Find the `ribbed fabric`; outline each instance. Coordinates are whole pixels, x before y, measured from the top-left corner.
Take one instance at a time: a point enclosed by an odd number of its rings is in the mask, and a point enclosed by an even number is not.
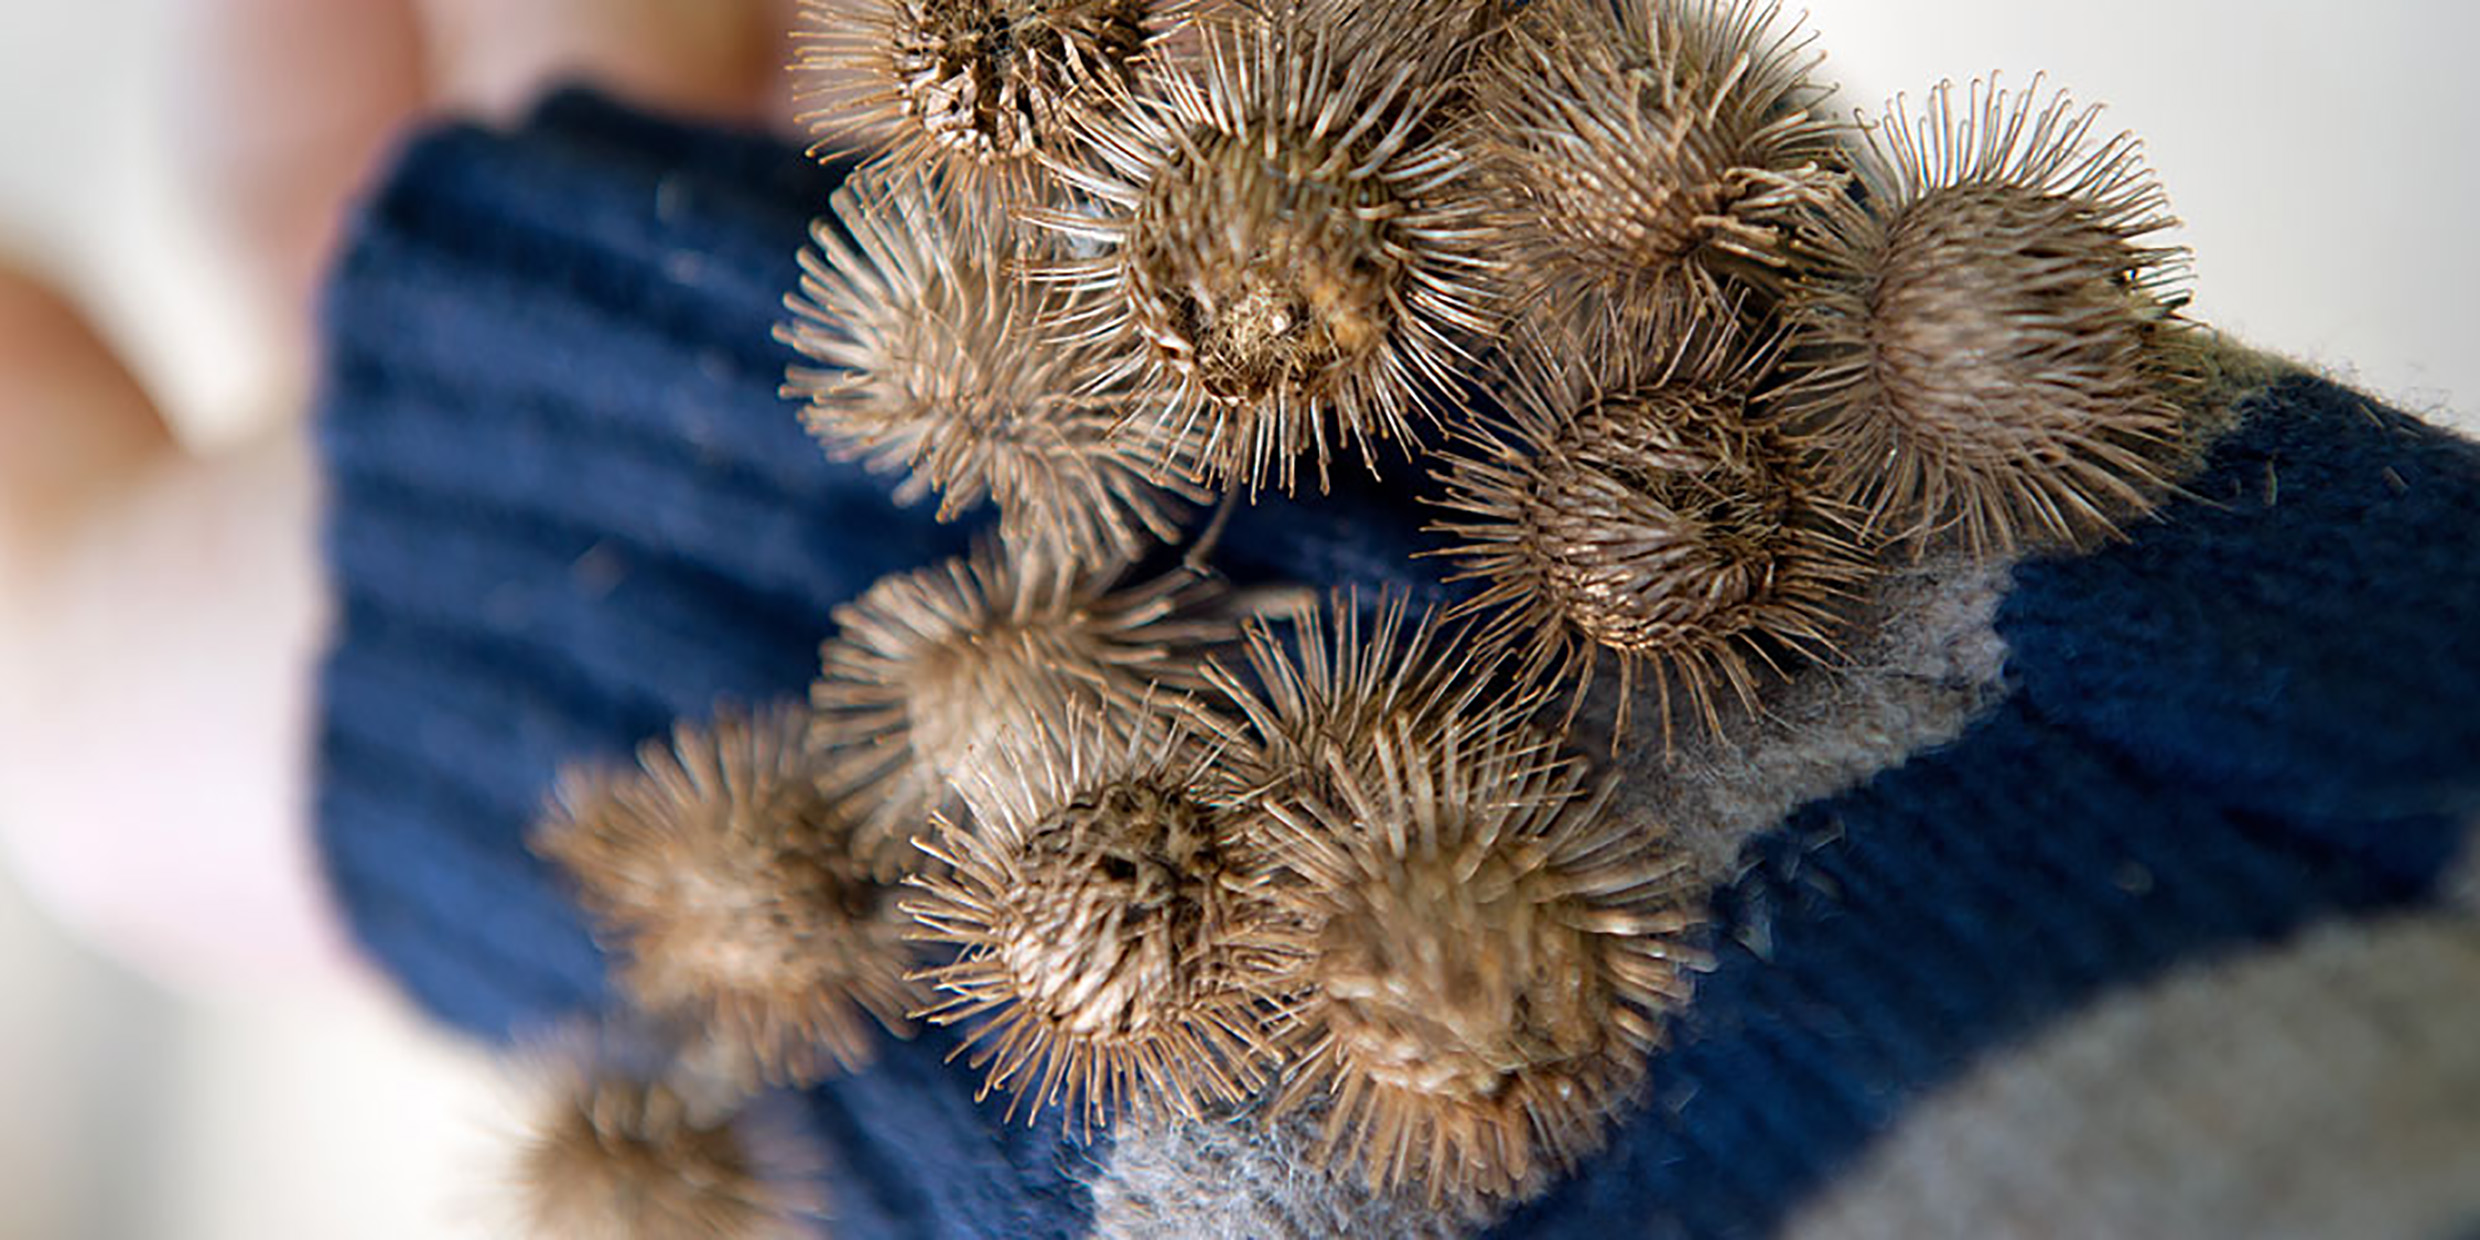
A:
[[[807,227],[835,176],[765,138],[678,128],[568,96],[510,135],[450,127],[415,141],[357,222],[327,300],[329,351],[318,430],[330,475],[329,552],[342,607],[325,678],[316,812],[330,875],[364,945],[443,1020],[500,1039],[606,1002],[601,955],[522,836],[562,762],[619,755],[678,716],[805,691],[831,609],[880,576],[961,550],[969,532],[889,507],[887,481],[826,461],[775,392],[789,355],[769,339]],[[2300,376],[2253,397],[2187,498],[2097,555],[2025,566],[1999,615],[2017,691],[1957,742],[1791,818],[1717,902],[1719,962],[1654,1071],[1655,1092],[1605,1155],[1499,1234],[1760,1236],[1924,1092],[2063,1013],[2183,962],[2274,940],[2329,914],[2425,901],[2480,797],[2480,664],[2458,645],[2480,627],[2480,453],[2331,385]],[[830,1185],[842,1236],[1081,1235],[1098,1151],[1062,1143],[1055,1123],[1005,1128],[937,1036],[887,1046],[879,1068],[812,1092],[811,1118],[833,1147]],[[1243,507],[1216,562],[1240,579],[1397,586],[1441,598],[1418,468],[1398,464],[1379,485],[1340,468],[1338,496]]]
[[[2077,732],[2040,721],[2017,696],[1957,744],[1885,775],[1860,792],[1806,808],[1756,848],[1757,865],[1718,899],[1720,966],[1702,981],[1676,1050],[1659,1058],[1647,1113],[1565,1190],[1512,1218],[1499,1235],[1592,1238],[1620,1235],[1759,1236],[1918,1096],[1985,1053],[2074,1007],[2179,962],[2278,939],[2319,917],[2425,899],[2436,867],[2387,863],[2124,766]],[[2401,854],[2445,857],[2460,837],[2450,820],[2360,821],[2356,833],[2397,837]]]
[[[2480,922],[2457,910],[2328,923],[2274,949],[2179,970],[2152,986],[2116,993],[2058,1021],[1908,1112],[1860,1165],[1841,1175],[1788,1232],[1798,1240],[1968,1240],[2033,1234],[2051,1240],[2233,1237],[2438,1238],[2465,1236],[2480,1222],[2480,947]]]
[[[2243,404],[2247,433],[2216,451],[2214,470],[2189,484],[2196,499],[2112,555],[2024,567],[2000,623],[2014,649],[2022,690],[2044,713],[2093,735],[2147,770],[2268,813],[2354,822],[2372,814],[2480,814],[2472,767],[2480,748],[2480,712],[2469,697],[2480,680],[2469,621],[2480,554],[2480,514],[2472,506],[2480,445],[2445,435],[2347,390],[2301,376]]]

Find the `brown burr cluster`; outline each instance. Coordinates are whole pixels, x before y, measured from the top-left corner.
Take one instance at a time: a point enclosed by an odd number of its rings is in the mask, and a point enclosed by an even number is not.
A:
[[[648,742],[633,773],[590,768],[573,772],[535,835],[534,846],[573,878],[577,897],[622,959],[618,978],[638,1007],[651,1016],[695,1028],[745,1077],[801,1084],[865,1064],[873,1057],[871,1023],[901,1029],[920,993],[902,979],[911,955],[892,896],[873,879],[856,820],[822,793],[802,711],[778,708],[747,717],[726,714],[708,729],[682,724],[669,743]]]
[[[1144,385],[1168,395],[1161,422],[1197,442],[1210,482],[1293,490],[1299,458],[1312,457],[1323,489],[1334,436],[1371,456],[1377,441],[1408,441],[1448,386],[1464,342],[1487,330],[1496,263],[1485,251],[1468,156],[1444,132],[1455,78],[1442,69],[1459,45],[1329,0],[1307,0],[1256,20],[1204,22],[1195,72],[1163,75],[1154,105],[1131,107],[1085,128],[1081,159],[1048,162],[1089,201],[1027,210],[1025,219],[1098,252],[1061,260],[1047,276],[1090,300],[1066,321],[1080,339],[1102,341]]]
[[[1126,736],[1150,715],[1179,709],[1176,693],[1202,685],[1197,659],[1232,630],[1214,614],[1220,589],[1180,571],[1123,588],[1124,566],[1099,573],[1062,573],[1054,562],[1012,554],[1001,544],[985,544],[969,556],[883,580],[833,615],[841,632],[822,647],[822,674],[813,687],[812,747],[823,767],[822,780],[861,822],[855,840],[885,879],[910,871],[919,857],[912,844],[929,833],[932,811],[961,812],[954,781],[973,768],[1042,764],[1073,704],[1087,703],[1105,730]]]
[[[828,1207],[817,1179],[822,1154],[783,1110],[780,1099],[750,1100],[716,1089],[693,1068],[662,1060],[634,1033],[613,1030],[573,1039],[541,1053],[544,1082],[514,1163],[518,1223],[529,1234],[549,1240],[793,1240],[814,1236]]]
[[[1069,307],[1059,289],[1023,278],[1040,251],[985,194],[933,194],[921,172],[870,171],[854,175],[832,201],[833,222],[820,221],[783,339],[818,366],[793,371],[785,392],[808,403],[807,425],[835,453],[885,471],[908,471],[895,497],[906,505],[936,493],[940,520],[950,520],[988,501],[998,509],[1003,537],[1073,567],[1106,568],[1178,537],[1186,508],[1209,497],[1191,478],[1202,469],[1193,445],[1164,427],[1164,402],[1125,383],[1089,387],[1107,357],[1098,346],[1060,341],[1025,328]]]
[[[1844,186],[1835,128],[1815,113],[1824,96],[1806,38],[1781,20],[1774,0],[1621,0],[1531,7],[1512,26],[1480,83],[1470,122],[1473,143],[1498,188],[1494,225],[1515,274],[1513,297],[1523,311],[1555,319],[1586,355],[1622,349],[1648,325],[1679,333],[1701,318],[1732,315],[1748,291],[1776,287],[1788,274],[1790,233],[1800,213],[1834,201]]]
[[[1861,195],[1832,204],[1806,253],[1809,275],[1786,312],[1804,352],[1788,367],[1780,412],[1830,459],[1857,463],[1827,476],[1836,493],[1862,505],[1876,528],[1916,544],[1953,530],[1975,551],[2004,552],[2025,541],[2056,543],[2107,535],[2166,491],[2183,435],[2181,393],[2193,384],[2193,351],[2174,317],[2184,252],[2153,241],[2173,220],[2130,135],[2091,141],[2098,110],[1974,85],[1957,116],[1951,85],[1939,85],[1916,120],[1894,109],[1856,161]]]
[[[1712,332],[1668,346],[1639,330],[1636,345],[1600,366],[1542,367],[1514,390],[1506,434],[1472,433],[1470,449],[1447,457],[1441,505],[1457,515],[1433,527],[1464,540],[1451,551],[1464,576],[1484,583],[1465,608],[1492,616],[1479,637],[1487,647],[1520,651],[1526,669],[1584,691],[1607,650],[1620,671],[1619,724],[1625,729],[1639,667],[1649,667],[1666,742],[1670,734],[1674,685],[1697,720],[1718,733],[1725,706],[1758,710],[1757,673],[1831,655],[1839,604],[1870,574],[1859,532],[1823,482],[1817,461],[1789,437],[1751,415],[1752,380],[1767,359],[1738,357],[1729,336]]]
[[[1592,1149],[1612,1117],[1633,1099],[1668,1013],[1688,997],[1702,903],[1660,825],[1611,813],[1609,788],[1541,726],[1539,693],[1505,682],[1426,622],[1406,633],[1402,608],[1382,605],[1366,630],[1351,596],[1338,595],[1327,623],[1312,609],[1293,616],[1289,642],[1264,626],[1251,633],[1248,676],[1217,675],[1237,718],[1231,730],[1258,848],[1275,862],[1274,896],[1300,937],[1268,987],[1279,998],[1283,1081],[1267,1109],[1274,1118],[1304,1106],[1323,1110],[1325,1152],[1378,1186],[1424,1185],[1432,1202],[1451,1198],[1461,1208],[1530,1191]]]
[[[616,956],[625,996],[743,1087],[866,1068],[877,1028],[948,1027],[1005,1112],[1085,1132],[1135,1116],[1319,1125],[1329,1169],[1485,1212],[1526,1196],[1589,1156],[1640,1101],[1699,967],[1703,898],[1668,823],[1645,820],[1565,734],[1600,666],[1616,665],[1620,716],[1650,710],[1666,744],[1625,777],[1656,779],[1680,724],[1727,738],[1789,677],[1834,675],[1845,629],[1883,566],[1936,549],[1988,557],[2113,535],[2176,485],[2196,367],[2162,195],[2129,140],[2059,98],[1937,86],[1923,115],[1838,123],[1808,38],[1769,0],[1253,0],[1205,5],[1124,0],[807,0],[799,74],[822,152],[870,152],[820,219],[780,337],[804,357],[784,386],[826,451],[896,475],[899,502],[935,499],[941,520],[991,505],[998,533],[966,557],[887,578],[837,610],[809,703],[685,728],[628,772],[574,778],[537,835]],[[1336,459],[1429,479],[1436,553],[1464,601],[1434,615],[1350,592],[1279,608],[1217,576],[1212,553],[1230,507],[1329,477]],[[691,1161],[687,1129],[623,1119]]]
[[[1304,773],[1314,790],[1265,802],[1266,827],[1297,879],[1282,890],[1313,937],[1292,963],[1291,1077],[1274,1104],[1278,1111],[1320,1099],[1329,1106],[1325,1146],[1357,1156],[1371,1184],[1424,1183],[1432,1196],[1507,1196],[1530,1188],[1593,1149],[1614,1112],[1644,1078],[1647,1054],[1663,1042],[1663,1016],[1688,998],[1700,953],[1691,941],[1697,898],[1658,836],[1609,812],[1610,783],[1590,780],[1581,762],[1552,755],[1546,736],[1484,717],[1434,732],[1393,721],[1363,761],[1329,748],[1324,767]]]
[[[934,853],[944,868],[917,881],[924,893],[906,904],[926,939],[960,948],[954,960],[921,975],[944,996],[926,1015],[940,1024],[990,1014],[972,1036],[991,1086],[1012,1088],[1034,1108],[1056,1104],[1088,1129],[1128,1104],[1151,1103],[1194,1115],[1205,1106],[1243,1101],[1258,1085],[1271,1040],[1266,995],[1296,943],[1293,928],[1270,898],[1271,871],[1254,849],[1227,773],[1181,724],[1123,740],[1091,726],[1073,730],[1065,754],[1030,772],[982,767],[966,782],[974,813],[970,826],[943,821]]]
[[[884,145],[892,166],[931,170],[959,185],[992,184],[1018,192],[1030,190],[1042,154],[1068,145],[1077,127],[1109,111],[1135,85],[1152,46],[1184,23],[1183,5],[1174,0],[800,0],[793,69],[803,120],[821,132],[821,150]]]

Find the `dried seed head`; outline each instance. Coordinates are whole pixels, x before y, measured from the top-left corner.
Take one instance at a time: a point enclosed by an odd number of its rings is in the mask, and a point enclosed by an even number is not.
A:
[[[912,963],[894,893],[873,881],[869,858],[855,850],[854,823],[827,801],[805,750],[806,712],[780,706],[746,718],[722,713],[710,730],[682,724],[669,742],[644,745],[636,772],[572,771],[531,841],[535,850],[567,872],[586,911],[626,958],[618,979],[643,1011],[694,1025],[745,1075],[802,1084],[868,1063],[873,1054],[868,1018],[899,1032],[920,993],[901,979]]]
[[[1230,754],[1225,764],[1254,797],[1268,795],[1315,778],[1328,751],[1365,755],[1383,730],[1397,725],[1428,735],[1458,724],[1471,733],[1508,725],[1525,716],[1535,705],[1529,698],[1494,696],[1487,663],[1477,665],[1469,651],[1443,639],[1430,613],[1406,633],[1406,604],[1399,595],[1383,598],[1366,626],[1357,594],[1339,591],[1329,600],[1308,599],[1291,608],[1288,641],[1275,626],[1260,622],[1246,625],[1247,675],[1211,663],[1205,676],[1239,720],[1219,727]]]
[[[830,149],[883,143],[893,167],[935,176],[944,185],[991,188],[1020,201],[1035,192],[1041,153],[1059,151],[1077,129],[1126,100],[1150,45],[1187,20],[1179,0],[800,0],[800,23],[794,31],[796,99],[804,108],[799,118]]]
[[[1553,671],[1580,698],[1604,649],[1616,653],[1621,676],[1621,730],[1640,663],[1652,669],[1666,741],[1671,734],[1673,682],[1708,729],[1720,732],[1719,688],[1746,709],[1756,710],[1756,667],[1831,654],[1836,605],[1869,570],[1842,511],[1798,447],[1749,418],[1747,381],[1757,363],[1729,363],[1720,345],[1690,343],[1658,370],[1604,384],[1584,368],[1546,363],[1519,366],[1509,384],[1511,438],[1470,435],[1477,454],[1453,457],[1440,475],[1447,493],[1440,505],[1464,515],[1431,527],[1462,541],[1447,553],[1462,562],[1458,579],[1479,579],[1485,587],[1461,609],[1494,614],[1481,633],[1484,648],[1517,650],[1528,672]]]
[[[1166,76],[1156,98],[1088,130],[1090,160],[1056,170],[1095,199],[1101,209],[1028,212],[1027,219],[1098,248],[1094,255],[1060,262],[1051,278],[1098,300],[1068,327],[1080,338],[1108,342],[1122,374],[1169,395],[1171,422],[1197,429],[1212,478],[1292,489],[1297,457],[1314,451],[1322,484],[1334,436],[1373,454],[1376,440],[1409,440],[1425,393],[1445,385],[1466,337],[1488,331],[1492,259],[1473,226],[1477,205],[1460,188],[1469,161],[1436,133],[1432,112],[1449,89],[1428,31],[1336,20],[1333,6],[1303,5],[1257,21],[1208,24],[1197,78]]]
[[[1891,534],[1914,538],[1956,528],[1974,551],[2006,551],[2026,534],[2066,540],[2104,533],[2158,501],[2181,434],[2177,392],[2190,380],[2191,354],[2172,315],[2184,252],[2146,241],[2174,223],[2131,135],[2091,141],[2098,108],[2074,109],[2063,94],[2038,105],[2038,83],[2021,98],[1975,84],[1959,118],[1950,112],[1950,87],[1932,90],[1924,117],[1907,120],[1898,100],[1861,166],[1867,202],[1837,204],[1808,263],[1815,269],[1791,303],[1796,350],[1784,410],[1835,465],[1831,479]]]
[[[1768,286],[1786,261],[1783,222],[1799,210],[1837,195],[1843,181],[1832,128],[1809,114],[1825,92],[1809,78],[1817,63],[1796,23],[1780,25],[1777,0],[1544,0],[1520,16],[1476,87],[1472,142],[1497,186],[1495,221],[1518,281],[1517,298],[1551,323],[1578,333],[1577,346],[1598,357],[1613,339],[1658,323],[1735,309],[1731,279]]]
[[[527,1234],[547,1240],[792,1240],[815,1236],[822,1195],[818,1179],[822,1157],[789,1116],[768,1101],[745,1102],[736,1110],[692,1097],[667,1080],[649,1080],[607,1061],[565,1065],[517,1160],[518,1188]]]
[[[834,614],[842,632],[822,648],[822,674],[811,695],[817,714],[811,740],[825,755],[829,786],[865,817],[860,839],[885,877],[915,868],[913,841],[927,836],[933,810],[960,816],[951,782],[972,768],[1006,771],[1038,766],[1063,739],[1062,724],[1072,703],[1093,698],[1102,724],[1125,736],[1150,715],[1181,704],[1173,695],[1203,687],[1199,665],[1207,648],[1232,637],[1231,625],[1212,614],[1223,592],[1214,584],[1178,570],[1152,581],[1117,590],[1118,572],[1069,576],[986,543],[966,558],[884,579]]]
[[[1139,556],[1153,540],[1177,537],[1182,504],[1211,498],[1187,478],[1199,471],[1195,450],[1121,384],[1094,390],[1086,381],[1106,365],[1099,349],[1049,340],[1036,324],[1066,311],[1065,292],[1024,279],[1032,249],[988,201],[966,194],[935,194],[921,177],[856,173],[832,201],[838,227],[822,219],[812,230],[816,248],[802,255],[802,291],[786,300],[796,319],[777,334],[822,369],[794,368],[783,393],[809,402],[807,425],[842,459],[866,458],[876,470],[910,472],[896,499],[909,504],[936,490],[944,521],[991,499],[1000,511],[1003,537],[1020,546],[1037,547],[1066,565],[1096,566]]]
[[[936,847],[946,871],[914,880],[923,893],[905,904],[926,939],[959,947],[955,962],[919,973],[945,996],[925,1017],[942,1024],[986,1017],[973,1032],[974,1066],[988,1070],[988,1088],[1008,1088],[1035,1113],[1055,1103],[1087,1132],[1128,1105],[1165,1104],[1192,1116],[1208,1103],[1240,1101],[1262,1082],[1256,1060],[1267,1054],[1271,980],[1298,943],[1266,892],[1262,863],[1247,856],[1217,752],[1201,751],[1182,728],[1128,741],[1085,727],[1061,757],[1034,776],[984,774],[966,782],[978,819],[970,831],[943,824]]]
[[[1610,781],[1592,781],[1580,762],[1551,755],[1542,739],[1519,731],[1476,737],[1454,730],[1427,738],[1398,725],[1384,730],[1366,759],[1329,751],[1323,784],[1333,795],[1268,799],[1273,841],[1300,880],[1279,889],[1300,915],[1313,948],[1296,963],[1301,996],[1293,1011],[1295,1071],[1274,1110],[1331,1099],[1324,1144],[1359,1162],[1374,1187],[1426,1182],[1434,1200],[1521,1195],[1597,1146],[1613,1114],[1637,1089],[1668,1014],[1685,1002],[1702,955],[1688,940],[1700,920],[1698,893],[1658,834],[1609,813]]]

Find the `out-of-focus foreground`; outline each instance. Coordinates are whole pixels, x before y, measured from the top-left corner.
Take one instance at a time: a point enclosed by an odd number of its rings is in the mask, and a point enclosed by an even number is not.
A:
[[[514,1129],[518,1092],[484,1055],[425,1030],[389,997],[375,991],[201,996],[175,994],[94,953],[45,918],[6,873],[0,873],[0,973],[9,991],[0,1025],[0,1125],[0,1236],[30,1240],[137,1240],[143,1238],[299,1240],[350,1235],[375,1240],[427,1240],[504,1235],[494,1212],[497,1146]]]
[[[2480,37],[2480,13],[2420,0],[2373,0],[2342,13],[2322,0],[2200,3],[2112,0],[2036,9],[1945,0],[1809,0],[1845,108],[2000,69],[2018,87],[2045,68],[2052,83],[2109,106],[2102,126],[2140,131],[2196,255],[2196,317],[2420,411],[2480,410],[2480,352],[2470,348],[2480,240],[2454,224],[2480,196],[2480,167],[2451,153],[2480,148],[2480,109],[2461,87],[2463,49]],[[504,1235],[493,1199],[515,1091],[481,1053],[424,1027],[375,977],[342,969],[310,979],[172,973],[100,933],[91,892],[75,931],[61,925],[65,872],[14,843],[0,855],[0,1236],[215,1240]],[[209,0],[0,0],[0,265],[54,284],[188,445],[203,452],[282,432],[305,400],[300,270],[263,281],[238,254],[240,225],[197,209],[198,162],[272,137],[183,128],[191,64],[219,39]],[[160,751],[180,734],[100,728],[49,743],[97,771],[160,784],[185,769]],[[134,680],[101,642],[41,653],[44,686],[85,686],[74,719],[110,722]],[[147,838],[109,818],[144,800],[96,796],[87,819],[7,821],[28,758],[0,747],[0,838]],[[720,0],[540,0],[538,23],[648,20],[647,13],[702,11]],[[170,824],[185,846],[284,883],[288,852],[225,843],[226,817]],[[459,98],[507,107],[542,68],[473,56]],[[89,603],[148,597],[159,562],[86,564]],[[165,693],[234,694],[233,663],[208,653]],[[27,408],[0,405],[0,451],[43,451]],[[205,801],[255,814],[298,803],[298,788]],[[243,579],[207,577],[237,614],[264,603]],[[240,728],[284,706],[238,701],[220,725]],[[132,881],[160,882],[165,856],[127,857]],[[6,674],[36,655],[0,649],[0,695],[23,689]],[[43,477],[47,461],[0,461],[0,479]],[[253,515],[272,525],[294,519],[274,495]],[[10,598],[0,597],[0,642],[12,635]],[[675,41],[678,55],[730,56]]]

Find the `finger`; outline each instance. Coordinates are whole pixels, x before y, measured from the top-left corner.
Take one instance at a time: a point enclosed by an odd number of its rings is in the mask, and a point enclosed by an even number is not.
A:
[[[0,840],[29,893],[92,946],[174,987],[201,989],[339,980],[358,974],[314,863],[307,826],[308,708],[321,614],[316,582],[309,453],[300,436],[282,435],[205,459],[163,453],[111,504],[90,513],[46,570],[10,580],[0,606]]]
[[[0,756],[0,845],[29,893],[94,947],[176,985],[291,976],[337,976],[349,962],[312,866],[300,791],[307,786],[306,719],[318,621],[308,448],[290,434],[205,459],[180,452],[134,380],[74,307],[39,280],[0,268]]]
[[[552,84],[583,79],[653,108],[738,120],[763,119],[782,87],[782,53],[789,20],[775,0],[420,0],[422,25],[434,54],[434,96],[449,106],[507,117]]]
[[[136,381],[73,305],[49,284],[27,273],[0,265],[0,582],[46,557],[90,506],[171,444],[163,424]]]
[[[334,242],[345,204],[424,97],[426,75],[420,28],[408,0],[216,0],[214,20],[201,23],[200,44],[182,63],[186,81],[169,93],[206,209],[217,214],[231,238],[260,260],[262,274],[296,322],[306,323],[310,295]]]

